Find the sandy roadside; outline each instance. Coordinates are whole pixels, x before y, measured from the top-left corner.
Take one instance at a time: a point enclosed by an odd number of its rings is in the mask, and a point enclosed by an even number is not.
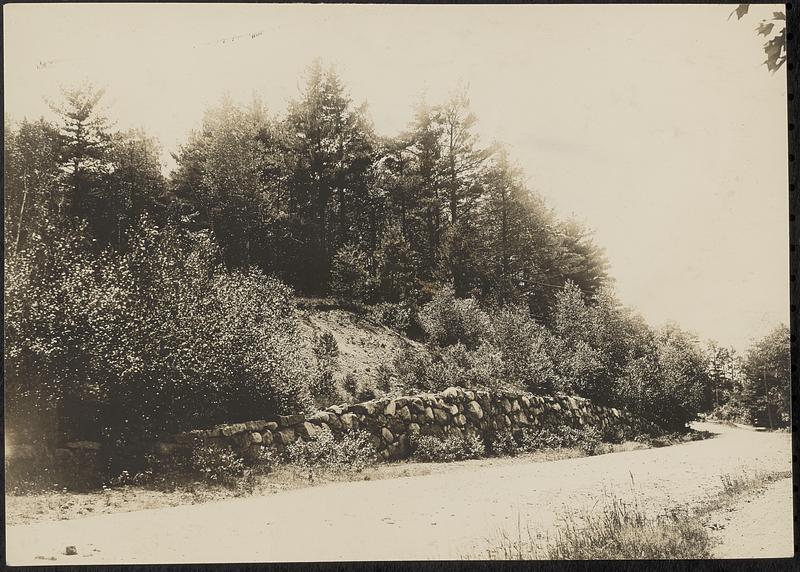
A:
[[[552,532],[563,515],[591,505],[605,494],[628,495],[633,487],[649,511],[680,503],[695,503],[721,489],[720,475],[748,471],[785,471],[791,469],[790,434],[756,432],[718,425],[698,424],[696,428],[720,433],[716,438],[676,446],[541,463],[515,463],[475,468],[467,465],[430,475],[378,481],[339,483],[271,495],[184,506],[7,527],[7,557],[9,564],[161,563],[371,560],[456,559],[484,553],[488,543],[502,531],[517,536],[520,522],[537,531]],[[75,545],[79,554],[70,557],[63,554],[66,545]],[[791,506],[791,490],[782,501]],[[781,531],[791,538],[791,528]]]

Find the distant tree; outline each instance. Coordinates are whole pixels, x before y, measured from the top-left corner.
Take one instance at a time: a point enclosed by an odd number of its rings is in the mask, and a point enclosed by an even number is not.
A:
[[[107,207],[116,217],[116,235],[109,240],[113,244],[121,245],[127,230],[138,222],[144,213],[149,213],[154,220],[166,221],[172,199],[167,193],[166,180],[161,171],[160,149],[157,142],[142,131],[133,130],[114,134],[108,152],[110,167],[105,181],[108,191]]]
[[[759,424],[772,427],[784,426],[789,422],[790,402],[790,337],[787,325],[780,325],[763,338],[757,341],[747,352],[743,366],[743,373],[747,377],[743,389],[743,402],[749,411],[753,420]]]
[[[330,292],[343,299],[358,303],[363,303],[371,297],[373,289],[373,281],[369,271],[369,260],[367,254],[357,245],[348,244],[341,247],[336,253],[331,264],[330,287]]]
[[[117,224],[106,205],[113,200],[104,180],[111,170],[109,151],[112,141],[111,124],[99,106],[105,90],[84,83],[78,87],[63,90],[61,102],[51,103],[51,107],[60,117],[61,154],[60,163],[64,173],[66,212],[70,215],[87,221],[90,231],[103,240],[114,234]]]
[[[417,286],[416,279],[416,266],[411,248],[399,227],[390,224],[384,232],[376,257],[379,297],[383,300],[391,302],[398,302],[409,299],[413,300]]]
[[[365,106],[354,107],[338,75],[332,70],[324,71],[321,62],[315,61],[308,71],[306,84],[299,100],[292,102],[285,122],[291,174],[288,182],[290,194],[289,213],[292,223],[292,232],[299,249],[299,254],[305,262],[297,271],[298,284],[305,290],[318,290],[327,286],[331,260],[338,248],[354,240],[363,240],[363,234],[351,227],[351,221],[360,219],[357,207],[370,207],[369,186],[368,181],[372,173],[374,138],[371,125],[367,119]]]
[[[40,118],[37,122],[22,121],[17,127],[6,120],[4,132],[4,198],[5,202],[4,221],[6,255],[12,255],[26,246],[32,233],[41,235],[62,220],[64,215],[65,190],[63,184],[64,175],[60,167],[61,153],[61,140],[57,127]]]
[[[225,263],[230,269],[245,268],[258,261],[253,251],[268,249],[271,224],[278,220],[286,207],[282,187],[281,171],[274,164],[273,128],[261,103],[257,99],[248,108],[238,107],[230,98],[224,98],[220,105],[207,111],[200,131],[192,133],[189,142],[175,156],[177,167],[172,176],[173,192],[197,208],[201,218],[214,232],[222,247]]]

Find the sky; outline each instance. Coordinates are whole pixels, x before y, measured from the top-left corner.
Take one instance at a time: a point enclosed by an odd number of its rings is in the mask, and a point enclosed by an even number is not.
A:
[[[741,21],[729,17],[733,5],[449,5],[430,6],[171,4],[4,5],[5,112],[12,119],[52,117],[44,98],[57,98],[60,87],[87,81],[106,88],[107,114],[122,128],[141,128],[160,139],[168,171],[170,155],[202,121],[203,111],[227,95],[245,104],[256,94],[274,114],[283,114],[289,101],[298,96],[304,70],[316,56],[336,68],[356,102],[367,101],[377,133],[395,135],[408,125],[414,103],[424,96],[431,104],[443,101],[457,86],[466,85],[482,139],[507,144],[512,159],[525,171],[529,187],[543,195],[561,217],[573,216],[593,229],[596,242],[605,248],[618,297],[656,327],[672,321],[700,336],[741,350],[782,322],[788,324],[788,194],[785,69],[771,75],[763,64],[762,39],[755,34],[755,25],[783,5],[755,5]]]

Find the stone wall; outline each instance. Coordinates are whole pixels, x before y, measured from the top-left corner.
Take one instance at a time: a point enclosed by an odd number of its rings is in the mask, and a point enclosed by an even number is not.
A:
[[[282,416],[272,420],[261,420],[217,426],[211,429],[191,431],[177,435],[169,441],[156,444],[156,453],[166,456],[197,443],[217,443],[245,454],[250,447],[269,447],[279,452],[298,438],[311,438],[326,426],[336,435],[359,429],[368,430],[382,458],[389,460],[404,458],[410,454],[410,440],[414,435],[453,436],[477,435],[486,436],[495,432],[526,427],[544,427],[565,426],[627,429],[634,422],[633,417],[623,410],[596,405],[586,399],[564,395],[535,395],[526,393],[474,391],[451,387],[441,392],[382,399],[351,405],[335,405],[314,413]]]

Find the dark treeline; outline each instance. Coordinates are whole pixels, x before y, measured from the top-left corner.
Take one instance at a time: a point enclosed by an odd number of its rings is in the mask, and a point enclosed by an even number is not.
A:
[[[540,197],[527,188],[503,148],[481,146],[475,131],[476,119],[463,92],[440,105],[418,104],[406,132],[392,138],[380,137],[373,130],[365,105],[355,106],[338,76],[316,63],[310,67],[304,90],[283,117],[270,116],[258,101],[241,107],[227,99],[206,114],[200,127],[174,155],[177,166],[168,179],[160,175],[157,144],[141,132],[114,133],[100,110],[102,92],[87,89],[68,92],[59,110],[63,125],[24,122],[17,131],[7,129],[8,171],[6,233],[13,247],[24,246],[27,236],[45,220],[67,216],[84,220],[96,243],[123,249],[126,232],[146,210],[162,223],[168,218],[194,229],[212,229],[228,270],[256,267],[280,278],[305,295],[327,295],[337,287],[330,280],[338,265],[363,265],[371,280],[362,293],[366,301],[392,300],[433,292],[443,283],[451,283],[457,295],[526,302],[534,315],[547,316],[557,289],[570,279],[589,297],[606,281],[605,260],[584,229],[573,221],[559,221]],[[406,283],[397,284],[399,272]]]

